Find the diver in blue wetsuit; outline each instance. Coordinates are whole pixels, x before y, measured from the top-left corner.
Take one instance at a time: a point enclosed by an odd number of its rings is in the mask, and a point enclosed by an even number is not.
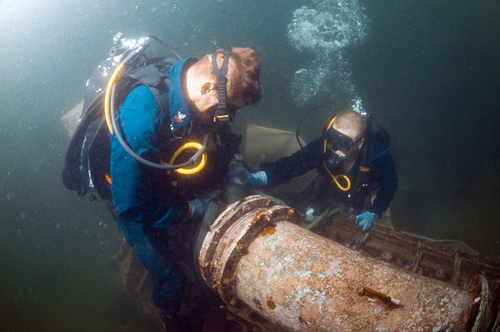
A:
[[[299,209],[309,206],[318,211],[324,210],[330,203],[333,197],[340,197],[349,212],[363,231],[370,229],[375,216],[379,218],[388,207],[396,191],[398,183],[396,166],[388,151],[388,146],[371,131],[370,124],[365,117],[354,111],[348,110],[339,113],[328,125],[325,130],[322,138],[318,138],[290,156],[282,158],[272,163],[262,163],[259,172],[251,174],[253,178],[252,187],[272,187],[284,183],[313,169],[317,169],[321,176],[319,183],[312,192],[306,191],[296,196],[296,202],[288,202]],[[299,206],[305,202],[306,206]]]
[[[259,79],[260,69],[257,57],[251,48],[232,48],[231,53],[220,50],[199,60],[188,58],[173,64],[166,74],[169,84],[168,107],[162,106],[152,90],[144,86],[135,87],[126,97],[115,113],[114,123],[115,133],[111,134],[110,183],[115,218],[125,238],[139,259],[150,272],[153,282],[153,302],[168,317],[174,319],[179,312],[183,290],[186,284],[184,274],[175,258],[183,248],[177,248],[172,233],[176,232],[176,225],[192,222],[202,217],[209,203],[220,191],[228,180],[230,165],[242,166],[242,162],[238,161],[240,136],[232,133],[227,120],[232,120],[237,109],[256,103],[262,98]],[[194,165],[164,169],[184,163]],[[166,165],[163,169],[154,165]]]

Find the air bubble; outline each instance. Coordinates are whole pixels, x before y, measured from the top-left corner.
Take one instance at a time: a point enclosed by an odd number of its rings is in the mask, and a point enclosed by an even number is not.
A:
[[[355,91],[352,77],[351,64],[345,61],[342,52],[346,47],[364,40],[366,33],[367,18],[362,12],[362,8],[357,0],[350,1],[346,0],[334,1],[328,0],[326,1],[313,1],[316,8],[310,8],[304,5],[294,11],[292,20],[288,26],[288,36],[290,44],[299,51],[312,53],[312,59],[308,65],[297,70],[291,84],[291,92],[294,96],[297,103],[302,104],[323,89],[329,90],[325,83],[330,80],[347,94],[351,94]],[[350,96],[351,101],[353,96]]]

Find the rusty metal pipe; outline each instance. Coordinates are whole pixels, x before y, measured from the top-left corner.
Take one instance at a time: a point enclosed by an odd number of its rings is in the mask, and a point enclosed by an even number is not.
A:
[[[251,196],[228,207],[214,223],[205,238],[199,255],[200,269],[205,282],[226,302],[230,311],[255,323],[265,330],[304,331],[465,331],[478,314],[471,309],[483,298],[450,284],[422,276],[378,260],[317,235],[297,225],[301,220],[299,215],[291,208],[274,204],[271,200],[260,196]]]

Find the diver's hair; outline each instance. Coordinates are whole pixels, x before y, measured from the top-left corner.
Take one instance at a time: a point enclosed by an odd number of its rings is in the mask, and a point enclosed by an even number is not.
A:
[[[247,105],[255,104],[259,102],[262,95],[259,77],[260,73],[260,67],[258,59],[253,49],[249,48],[245,48],[233,47],[229,56],[227,79],[227,100],[240,101]],[[216,61],[219,68],[222,66],[224,59],[224,50],[219,48],[216,52]],[[214,75],[212,61],[211,62],[208,54],[199,62],[206,60],[206,65],[211,75]]]
[[[367,125],[366,119],[362,115],[355,111],[351,110],[345,110],[338,113],[333,124],[334,128],[342,130],[343,129],[347,130],[352,129],[359,133],[358,138],[365,137]]]

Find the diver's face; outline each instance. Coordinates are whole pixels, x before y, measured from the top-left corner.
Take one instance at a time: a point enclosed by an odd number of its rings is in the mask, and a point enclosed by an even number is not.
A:
[[[360,149],[363,143],[364,139],[355,132],[353,131],[346,131],[338,130],[332,127],[328,132],[327,143],[327,149],[325,157],[328,168],[332,171],[339,170],[343,165],[345,161],[357,158]]]

